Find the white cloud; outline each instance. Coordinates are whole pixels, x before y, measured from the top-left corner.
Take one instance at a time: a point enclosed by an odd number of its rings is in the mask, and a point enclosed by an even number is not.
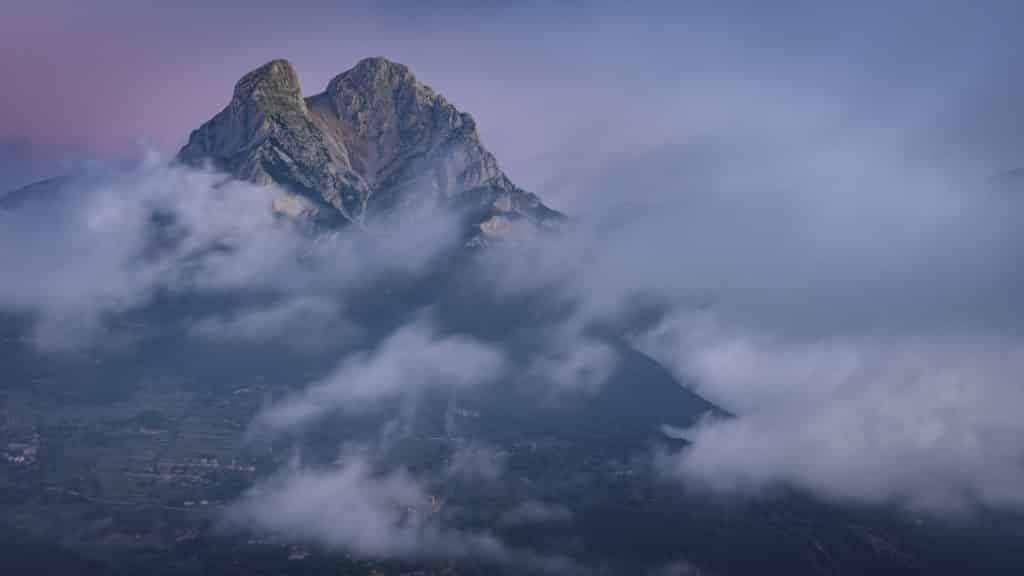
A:
[[[347,332],[354,332],[355,328],[345,327],[339,304],[326,298],[306,297],[298,297],[277,302],[261,307],[253,307],[231,312],[202,318],[191,327],[192,335],[215,341],[258,343],[280,341],[283,345],[294,347],[300,350],[318,350],[324,347],[329,339],[335,342]]]
[[[981,335],[899,335],[857,338],[850,335],[829,340],[791,340],[765,337],[748,331],[723,329],[711,318],[678,315],[638,340],[639,347],[664,363],[701,394],[734,414],[734,418],[708,419],[688,431],[692,445],[664,462],[670,473],[718,491],[747,492],[785,483],[834,499],[893,504],[938,511],[970,507],[978,503],[996,507],[1024,505],[1024,421],[1019,416],[1019,407],[1024,400],[1024,342],[1011,338]]]
[[[458,446],[449,460],[446,471],[446,475],[454,479],[472,482],[478,481],[493,482],[499,480],[505,470],[505,464],[508,454],[493,447],[476,442]]]
[[[402,468],[379,472],[360,451],[350,451],[338,467],[322,470],[290,469],[256,485],[229,507],[225,517],[230,525],[242,529],[281,535],[290,540],[306,540],[352,551],[358,554],[386,558],[470,558],[517,566],[532,572],[559,574],[579,573],[579,567],[564,557],[538,555],[532,552],[508,547],[490,533],[455,529],[447,525],[442,501],[432,495],[430,480],[418,479]]]
[[[0,267],[9,272],[0,286],[0,309],[29,313],[35,318],[34,341],[43,350],[88,346],[101,339],[108,317],[147,305],[161,290],[182,293],[258,293],[294,301],[262,312],[250,309],[247,320],[242,315],[212,318],[198,329],[210,336],[255,327],[254,337],[285,316],[316,306],[329,307],[330,302],[386,276],[418,274],[457,240],[457,221],[442,214],[398,214],[377,222],[373,230],[346,229],[327,234],[313,232],[274,213],[271,207],[280,190],[227,180],[220,175],[169,165],[152,155],[133,168],[104,170],[69,182],[58,196],[0,211]]]
[[[492,382],[503,375],[504,359],[500,349],[463,335],[439,335],[427,320],[420,319],[397,330],[370,352],[356,353],[342,360],[326,378],[310,385],[304,390],[272,406],[257,417],[256,427],[269,430],[278,430],[299,426],[336,410],[360,410],[386,399],[414,396],[430,388],[469,388]]]
[[[305,470],[287,471],[251,488],[228,512],[228,520],[242,527],[280,533],[295,539],[307,539],[379,557],[468,555],[492,557],[504,552],[500,543],[492,537],[445,530],[440,525],[439,509],[424,487],[403,468],[378,474],[365,458],[353,453],[339,468],[319,471]]]
[[[550,347],[540,352],[527,369],[526,374],[543,382],[550,395],[563,396],[567,394],[576,394],[591,395],[598,393],[612,375],[619,362],[619,356],[611,346],[599,340],[572,331],[558,330],[559,337],[552,338]]]

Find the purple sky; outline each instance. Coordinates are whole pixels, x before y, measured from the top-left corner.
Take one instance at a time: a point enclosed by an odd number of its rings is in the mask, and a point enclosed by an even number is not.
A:
[[[580,58],[579,49],[603,33],[601,22],[575,34],[576,45],[570,52],[558,28],[589,21],[587,11],[573,6],[537,8],[485,3],[447,3],[434,10],[421,3],[345,3],[305,2],[300,9],[278,2],[193,2],[32,0],[13,7],[0,25],[0,65],[7,78],[0,115],[0,139],[79,150],[100,155],[125,153],[143,140],[169,151],[181,145],[190,131],[225,105],[235,82],[243,73],[273,58],[286,57],[296,65],[307,95],[321,91],[329,79],[365,56],[382,55],[409,64],[420,78],[436,87],[462,108],[477,115],[489,145],[502,155],[525,157],[537,153],[535,142],[545,139],[552,116],[564,116],[569,125],[581,99],[599,103],[602,78]]]
[[[865,113],[864,106],[884,103],[882,114],[950,106],[957,99],[986,99],[968,92],[1014,75],[1021,42],[1013,25],[1021,14],[1016,2],[991,2],[979,10],[969,2],[904,2],[897,11],[888,3],[777,2],[647,2],[627,8],[618,2],[539,1],[365,2],[222,2],[133,0],[13,0],[0,21],[0,68],[5,79],[0,107],[0,188],[61,171],[60,160],[130,155],[144,141],[172,154],[191,131],[226,105],[234,82],[245,72],[275,57],[285,57],[296,65],[307,95],[321,91],[330,78],[368,55],[382,55],[410,65],[418,76],[477,118],[484,140],[516,182],[567,207],[612,164],[689,145],[679,139],[715,137],[738,129],[776,133],[781,126],[800,140],[838,118],[849,120]],[[984,130],[1017,132],[997,110]],[[1008,80],[1010,94],[1019,93],[1016,81]]]

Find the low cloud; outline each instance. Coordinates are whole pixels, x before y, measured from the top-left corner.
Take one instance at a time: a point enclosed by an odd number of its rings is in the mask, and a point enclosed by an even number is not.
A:
[[[431,494],[431,481],[416,478],[402,467],[381,472],[363,453],[352,451],[335,468],[316,470],[298,468],[285,471],[253,487],[228,508],[225,519],[229,525],[241,529],[281,535],[290,540],[306,540],[368,556],[384,558],[445,559],[468,558],[518,566],[529,571],[557,574],[579,573],[579,568],[572,561],[561,557],[539,555],[529,551],[510,548],[488,532],[474,532],[452,528],[445,523],[441,500]]]
[[[492,537],[442,529],[436,502],[413,476],[401,468],[384,473],[376,472],[368,460],[354,453],[339,468],[324,470],[289,470],[253,487],[228,511],[228,521],[239,526],[279,533],[294,539],[307,539],[377,557],[450,556],[472,556],[495,557],[504,553],[503,546]]]
[[[587,334],[578,322],[570,320],[551,327],[550,332],[546,334],[543,349],[537,352],[525,371],[527,377],[537,381],[549,397],[571,397],[594,395],[602,389],[619,364],[619,354],[605,341]]]
[[[1020,186],[1012,171],[1021,163],[978,124],[994,98],[1005,105],[1004,96],[971,81],[950,90],[917,88],[882,105],[865,90],[822,89],[815,78],[794,75],[792,83],[747,84],[759,75],[731,74],[737,82],[690,111],[705,129],[668,131],[664,139],[606,155],[571,224],[557,240],[499,248],[480,261],[494,292],[511,298],[544,294],[565,309],[565,322],[551,321],[550,335],[571,326],[603,327],[615,337],[632,338],[639,349],[671,369],[679,381],[735,416],[704,421],[686,432],[693,445],[663,462],[670,476],[728,493],[751,493],[783,484],[831,499],[937,511],[981,507],[1020,509],[1024,431],[1012,409],[1022,403],[1022,346]],[[531,368],[570,385],[588,346],[587,331],[565,330],[570,337],[548,347]],[[646,322],[617,324],[637,296],[650,297],[670,316],[651,332]],[[947,80],[921,71],[936,88],[951,86]],[[970,142],[963,138],[965,125],[978,129]],[[693,316],[699,308],[711,309],[713,316]]]
[[[508,453],[490,446],[475,442],[460,446],[453,453],[446,468],[446,475],[451,478],[467,482],[494,482],[500,479],[504,472]]]
[[[461,389],[475,387],[494,381],[503,375],[504,359],[501,350],[467,336],[438,334],[430,322],[422,318],[398,329],[370,352],[356,353],[342,360],[328,376],[267,409],[257,417],[256,428],[269,431],[282,430],[300,426],[334,411],[357,411],[373,406],[380,401],[418,395],[430,389]]]
[[[976,505],[1019,508],[1024,504],[1024,425],[1018,409],[1024,399],[1020,376],[1024,371],[1024,341],[988,335],[952,334],[899,335],[870,338],[841,337],[818,340],[793,340],[767,337],[747,330],[724,328],[710,316],[677,315],[637,341],[639,347],[668,366],[703,395],[732,413],[735,417],[707,419],[686,432],[693,445],[662,461],[668,474],[721,492],[754,492],[777,485],[796,486],[828,498],[940,511],[966,509]]]
[[[326,298],[297,297],[274,303],[264,307],[254,307],[202,318],[190,328],[193,336],[219,342],[258,343],[278,342],[302,350],[319,350],[325,345],[329,335],[334,342],[347,331],[356,331],[346,325],[339,304]]]

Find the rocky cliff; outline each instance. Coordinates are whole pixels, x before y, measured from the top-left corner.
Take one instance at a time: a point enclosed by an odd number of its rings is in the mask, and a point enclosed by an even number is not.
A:
[[[455,108],[444,97],[416,79],[408,67],[382,58],[368,58],[330,81],[325,92],[303,99],[297,73],[287,60],[275,60],[245,75],[237,84],[229,106],[192,133],[186,146],[178,153],[178,161],[193,165],[209,164],[238,178],[262,184],[276,183],[292,194],[276,206],[286,213],[339,223],[362,223],[413,203],[461,208],[469,212],[471,242],[484,242],[524,223],[542,227],[562,219],[561,214],[545,206],[538,197],[515,186],[500,169],[494,156],[482,146],[473,117]]]

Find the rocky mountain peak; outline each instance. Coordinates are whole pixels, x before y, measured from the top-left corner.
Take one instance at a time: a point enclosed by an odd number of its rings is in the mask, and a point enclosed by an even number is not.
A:
[[[394,86],[404,83],[417,83],[416,79],[409,67],[403,64],[392,61],[383,57],[377,56],[362,59],[352,68],[338,75],[328,84],[328,92],[333,84],[348,81],[353,85],[368,86],[379,86],[383,85]]]
[[[234,99],[243,100],[247,99],[256,100],[284,98],[301,99],[301,89],[298,76],[291,63],[283,59],[276,59],[244,75],[237,83],[234,90]]]
[[[276,184],[288,192],[289,213],[306,215],[336,223],[361,222],[410,204],[447,205],[469,210],[473,216],[471,235],[480,242],[524,223],[540,226],[562,217],[542,204],[537,197],[514,186],[498,166],[496,159],[483,147],[471,115],[459,111],[441,95],[416,79],[409,67],[378,57],[364,59],[331,80],[323,93],[303,99],[297,73],[287,60],[274,60],[246,74],[236,85],[232,100],[224,110],[191,134],[188,144],[179,152],[178,159],[186,164],[208,164],[233,176],[262,184]]]

